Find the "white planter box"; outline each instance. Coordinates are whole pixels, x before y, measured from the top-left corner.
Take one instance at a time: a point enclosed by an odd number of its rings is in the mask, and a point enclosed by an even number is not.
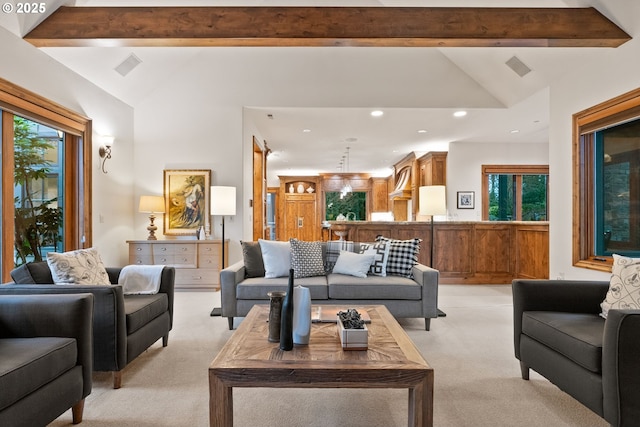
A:
[[[338,315],[337,318],[337,326],[343,350],[368,350],[368,330],[365,324],[364,329],[345,329],[343,324]]]

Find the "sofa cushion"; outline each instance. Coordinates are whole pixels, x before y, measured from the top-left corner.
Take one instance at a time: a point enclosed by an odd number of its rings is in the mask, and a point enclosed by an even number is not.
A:
[[[259,242],[252,242],[240,241],[241,244],[245,269],[245,277],[263,277],[265,274],[265,269]]]
[[[94,247],[87,249],[82,249],[60,253],[51,252],[47,254],[47,262],[50,268],[54,283],[59,284],[111,285],[103,262],[98,252]]]
[[[294,271],[294,278],[300,278],[317,276],[321,276],[325,275],[324,266],[322,246],[321,242],[317,241],[312,242],[302,241],[294,238],[290,238],[289,242],[291,246],[291,267]]]
[[[131,334],[150,322],[152,320],[161,315],[168,310],[168,303],[167,294],[163,293],[149,295],[129,295],[125,296],[124,301],[125,314],[126,318],[127,335]]]
[[[35,338],[4,338],[0,339],[0,397],[0,411],[48,383],[75,366],[77,361],[77,347],[76,340],[72,338],[48,337],[39,337]]]
[[[346,251],[341,251],[339,256],[333,268],[332,273],[348,275],[362,278],[366,278],[369,270],[375,258],[375,254],[362,254]]]
[[[248,278],[239,283],[236,288],[237,299],[242,300],[268,300],[267,292],[278,290],[286,292],[288,284],[288,278],[283,277],[281,278],[273,278],[269,279],[263,278]],[[298,285],[309,288],[312,300],[319,299],[324,300],[328,299],[327,283],[326,276],[316,276],[304,278],[296,279],[294,285]]]
[[[528,336],[558,352],[586,369],[595,373],[601,373],[603,336],[605,320],[596,314],[537,311],[525,311],[522,316],[522,333]]]
[[[412,267],[418,263],[418,254],[419,252],[421,239],[417,238],[405,240],[390,239],[382,236],[378,236],[375,241],[384,241],[389,242],[390,246],[386,273],[389,275],[397,275],[410,278],[412,277]]]
[[[374,260],[371,265],[368,273],[372,275],[383,276],[383,277],[387,275],[386,269],[390,248],[390,244],[384,240],[379,242],[371,243],[360,243],[359,248],[359,253],[364,254],[374,254]]]
[[[328,241],[325,245],[326,249],[325,258],[325,271],[327,274],[331,273],[336,262],[342,250],[347,251],[354,252],[354,241],[334,240],[332,241]]]
[[[613,254],[613,262],[609,288],[604,301],[601,303],[602,313],[602,317],[606,318],[610,309],[636,309],[640,308],[640,258],[632,258]]]
[[[24,264],[12,270],[10,274],[13,281],[17,284],[53,284],[54,282],[48,263],[44,261],[40,261],[38,262],[32,262]]]
[[[377,300],[375,299],[408,300],[420,300],[422,297],[422,287],[413,280],[408,278],[397,276],[389,276],[385,277],[377,276],[369,276],[362,278],[339,274],[331,274],[327,276],[329,299],[343,299],[347,300],[354,299]]]
[[[265,277],[267,278],[288,277],[291,266],[291,246],[289,241],[271,241],[260,239],[258,240],[262,254],[265,271]]]

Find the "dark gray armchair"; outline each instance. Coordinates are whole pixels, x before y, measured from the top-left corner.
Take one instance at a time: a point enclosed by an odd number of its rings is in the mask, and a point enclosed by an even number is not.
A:
[[[513,280],[514,340],[515,357],[520,360],[522,378],[529,380],[529,369],[533,369],[616,427],[638,426],[640,419],[640,310],[610,310],[606,321],[599,313],[610,283],[603,281],[538,280]]]
[[[122,286],[117,285],[121,268],[106,268],[112,286],[98,285],[54,285],[50,270],[46,262],[32,262],[19,267],[10,273],[15,283],[0,286],[0,294],[69,294],[89,292],[94,295],[95,303],[93,323],[94,345],[94,357],[93,370],[98,371],[112,371],[114,388],[120,388],[122,379],[122,370],[133,360],[162,337],[163,346],[167,346],[173,318],[175,269],[171,267],[164,267],[161,276],[160,291],[154,295],[124,295]]]
[[[89,294],[71,295],[0,295],[0,425],[16,427],[45,426],[72,407],[73,424],[81,423],[83,414],[84,398],[90,394],[92,387],[92,333],[91,322],[93,310],[93,296]]]

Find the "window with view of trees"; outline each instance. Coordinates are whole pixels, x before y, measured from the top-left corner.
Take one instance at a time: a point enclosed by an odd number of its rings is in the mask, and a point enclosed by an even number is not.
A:
[[[484,165],[483,170],[483,219],[491,221],[548,221],[548,166],[516,165]]]
[[[16,266],[31,261],[44,259],[49,251],[71,250],[90,246],[92,242],[91,227],[91,138],[91,120],[27,90],[0,79],[0,137],[2,144],[0,155],[3,176],[0,203],[2,227],[0,231],[0,272],[3,283],[10,280],[10,271]]]
[[[629,256],[640,256],[640,89],[638,89],[583,111],[574,115],[574,201],[574,224],[573,259],[576,266],[609,271],[612,253]]]

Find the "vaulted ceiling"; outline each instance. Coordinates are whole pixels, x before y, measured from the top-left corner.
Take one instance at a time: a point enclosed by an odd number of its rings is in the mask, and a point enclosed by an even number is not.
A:
[[[266,85],[282,94],[277,98],[258,94],[248,95],[243,103],[246,119],[251,120],[275,152],[269,159],[269,169],[283,174],[336,171],[346,146],[351,146],[350,171],[379,173],[411,151],[446,150],[449,143],[459,141],[474,142],[547,143],[549,81],[567,72],[590,55],[600,55],[610,47],[293,47],[207,47],[193,43],[193,47],[143,47],[105,41],[88,47],[41,47],[44,52],[123,101],[135,107],[160,86],[180,77],[182,69],[197,63],[215,67],[214,77],[240,85]],[[23,38],[60,6],[228,6],[230,2],[151,0],[114,1],[86,0],[70,1],[46,0],[46,13],[30,15],[0,14],[0,26]],[[633,37],[639,18],[630,13],[638,8],[623,0],[604,1],[592,0],[486,0],[484,6],[497,7],[575,8],[593,6]],[[266,1],[233,1],[233,6],[273,7],[282,6],[478,7],[480,2],[474,0],[374,1]],[[125,77],[113,70],[132,54],[142,62]],[[514,57],[531,71],[522,77],[505,63]],[[372,118],[369,114],[372,109],[384,109],[384,117]],[[455,118],[451,113],[460,109],[468,110],[467,117]],[[43,33],[28,35],[36,45]],[[329,46],[346,43],[334,40]],[[284,29],[297,30],[289,24]],[[50,41],[39,44],[54,46]]]

